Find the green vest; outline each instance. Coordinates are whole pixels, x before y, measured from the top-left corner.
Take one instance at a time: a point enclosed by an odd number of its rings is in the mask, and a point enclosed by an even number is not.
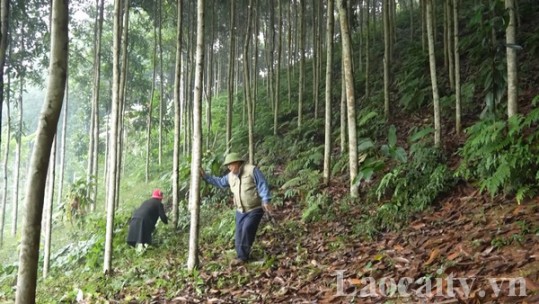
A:
[[[232,192],[234,196],[234,202],[238,211],[245,213],[254,209],[261,207],[261,198],[259,197],[255,182],[253,173],[255,166],[249,164],[245,164],[240,168],[240,172],[239,176],[232,173],[228,173],[228,181]]]

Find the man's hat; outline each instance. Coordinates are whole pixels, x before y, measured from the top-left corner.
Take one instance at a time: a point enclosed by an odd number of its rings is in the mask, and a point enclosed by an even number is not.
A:
[[[153,191],[152,198],[161,199],[159,200],[163,199],[163,194],[161,190],[160,189],[156,189],[154,190]]]
[[[239,153],[233,152],[234,153],[229,153],[225,158],[223,165],[226,166],[232,163],[237,162],[245,162],[245,158],[244,160]]]

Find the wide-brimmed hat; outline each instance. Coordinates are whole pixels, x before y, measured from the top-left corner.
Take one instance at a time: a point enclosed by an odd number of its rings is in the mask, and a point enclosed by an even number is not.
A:
[[[239,153],[233,152],[226,155],[223,165],[226,166],[232,163],[237,162],[245,162],[245,160]]]
[[[163,194],[161,190],[159,189],[155,189],[152,194],[152,198],[161,199],[159,200],[163,199]]]

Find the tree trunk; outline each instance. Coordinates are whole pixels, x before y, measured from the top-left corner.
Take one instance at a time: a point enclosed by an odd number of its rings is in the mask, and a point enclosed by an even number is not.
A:
[[[421,35],[422,49],[424,52],[427,48],[427,44],[426,15],[427,15],[426,10],[426,1],[429,1],[427,0],[418,0],[420,1],[421,19]]]
[[[148,106],[147,129],[147,138],[146,153],[145,182],[147,183],[150,178],[150,169],[151,147],[152,120],[153,106],[153,101],[155,93],[155,87],[157,67],[157,47],[158,43],[157,30],[155,25],[153,29],[154,35],[153,62],[153,67],[152,84]],[[154,8],[156,6],[154,3]]]
[[[212,136],[212,129],[211,131],[212,123],[212,100],[213,88],[215,83],[214,78],[214,72],[213,61],[214,55],[213,44],[215,40],[215,24],[217,21],[217,17],[215,11],[211,10],[213,18],[210,18],[211,22],[211,33],[210,46],[208,47],[209,53],[208,68],[209,66],[207,79],[208,79],[207,91],[208,91],[207,97],[206,118],[206,127],[207,133],[206,148],[210,150],[210,144]]]
[[[95,210],[95,193],[97,189],[92,182],[92,176],[95,180],[93,181],[97,184],[97,155],[99,140],[99,127],[98,123],[99,107],[99,98],[100,76],[101,66],[100,62],[101,58],[101,43],[103,19],[103,0],[96,0],[96,9],[98,13],[96,16],[94,38],[94,49],[93,76],[92,101],[90,119],[90,136],[87,161],[88,161],[87,172],[87,192],[91,197],[92,201],[91,210]],[[61,197],[61,192],[59,196]]]
[[[453,36],[452,16],[453,10],[452,12],[451,3],[453,1],[446,1],[447,11],[448,17],[447,21],[448,33],[447,41],[448,47],[448,56],[449,74],[450,88],[453,89],[455,88],[455,78],[454,74],[455,70],[454,65],[454,56],[453,58],[454,50]]]
[[[275,80],[274,67],[274,60],[273,55],[275,51],[275,12],[274,5],[270,5],[269,10],[269,22],[265,28],[267,29],[268,33],[265,34],[269,37],[269,40],[265,46],[267,62],[268,74],[267,78],[268,82],[268,93],[270,109],[273,110],[275,102],[274,85]],[[254,89],[256,90],[257,85],[256,81],[257,77],[257,70],[256,63],[252,73],[254,80]],[[258,44],[257,40],[258,31],[258,21],[254,23],[257,24],[257,27],[253,33],[253,37],[256,47]],[[259,20],[256,15],[257,10],[255,10],[254,20]],[[257,56],[257,50],[255,47],[255,63]],[[257,94],[254,94],[253,100],[257,100]]]
[[[2,134],[1,130],[2,126],[2,115],[4,96],[4,70],[6,55],[8,48],[8,42],[9,44],[8,36],[9,24],[8,19],[11,1],[7,0],[1,0],[0,3],[0,147],[1,145],[1,138]],[[6,192],[3,193],[6,194]]]
[[[12,209],[12,226],[11,235],[15,238],[17,231],[18,220],[19,198],[20,170],[21,148],[21,140],[23,129],[22,127],[23,123],[23,103],[24,81],[22,74],[21,73],[19,87],[18,110],[18,120],[17,133],[15,137],[16,145],[15,152],[13,180],[13,186]]]
[[[65,156],[67,132],[68,104],[69,106],[69,82],[70,81],[66,80],[66,85],[64,102],[63,111],[62,123],[61,138],[60,152],[58,184],[58,193],[57,197],[58,199],[57,203],[59,206],[62,202],[63,190],[64,177],[65,167]],[[95,201],[91,197],[92,206],[95,206]],[[97,178],[94,179],[97,180]]]
[[[43,216],[45,228],[44,252],[43,265],[43,278],[47,277],[50,265],[51,238],[52,226],[53,204],[54,195],[55,179],[56,149],[57,142],[55,137],[51,148],[50,163],[48,170],[48,176],[46,184],[45,207],[45,213]]]
[[[280,101],[280,80],[281,58],[282,49],[283,23],[282,4],[283,4],[281,0],[278,1],[279,11],[279,20],[278,26],[279,28],[278,33],[279,37],[278,41],[277,54],[276,77],[275,75],[276,82],[275,87],[275,94],[274,115],[274,127],[273,134],[277,136],[278,126],[278,121]]]
[[[370,95],[370,36],[371,32],[370,25],[370,19],[369,15],[370,13],[369,4],[369,0],[366,0],[366,4],[367,6],[365,10],[366,14],[365,23],[366,21],[366,28],[365,51],[365,98],[367,99]]]
[[[2,248],[3,243],[3,239],[5,228],[5,216],[7,200],[8,192],[8,161],[10,150],[11,131],[10,104],[10,92],[11,91],[7,90],[6,99],[6,112],[7,126],[5,146],[6,146],[4,153],[3,164],[3,184],[2,199],[0,207],[0,248]],[[11,84],[11,78],[9,72],[7,76],[8,80],[8,88]]]
[[[432,0],[427,0],[426,6],[428,43],[429,57],[430,70],[432,91],[433,96],[434,112],[434,121],[435,131],[434,142],[436,147],[440,147],[441,137],[440,105],[437,82],[436,67],[436,63],[434,45],[434,31],[432,19],[433,10],[432,5]]]
[[[346,115],[347,117],[346,104],[346,85],[344,73],[344,67],[342,62],[341,64],[341,89],[340,112],[340,140],[341,154],[343,154],[344,153],[346,148],[347,126]]]
[[[235,49],[235,34],[235,1],[230,1],[230,26],[229,49],[228,78],[228,92],[227,109],[226,132],[226,148],[229,152],[231,148],[232,130],[233,111],[234,89],[234,83]]]
[[[247,25],[245,38],[244,45],[243,55],[244,61],[243,67],[244,73],[244,88],[246,97],[245,101],[247,108],[248,130],[248,143],[249,159],[249,163],[254,163],[254,146],[253,115],[251,107],[253,102],[251,96],[250,81],[249,58],[249,46],[251,34],[251,30],[252,14],[253,7],[252,0],[249,0]]]
[[[194,118],[192,159],[191,164],[191,175],[189,204],[191,213],[189,247],[189,253],[187,265],[189,271],[191,272],[197,267],[199,262],[198,253],[199,230],[200,190],[200,171],[202,151],[202,135],[201,112],[202,88],[204,53],[204,0],[198,0],[197,5],[197,30],[196,47],[195,87],[193,105],[193,118]]]
[[[314,119],[318,119],[318,105],[319,101],[318,90],[318,86],[317,63],[317,59],[320,55],[317,53],[316,42],[318,38],[317,35],[317,27],[316,8],[320,6],[320,4],[316,5],[321,1],[312,0],[312,7],[313,11],[312,18],[312,49],[313,55],[311,59],[312,61],[312,78],[313,76],[312,83],[312,94],[314,101]],[[319,19],[318,22],[322,22]]]
[[[453,29],[454,41],[454,45],[455,79],[455,84],[456,106],[456,126],[455,126],[457,135],[461,133],[461,96],[460,73],[460,65],[459,42],[459,34],[458,11],[458,0],[453,0],[453,23],[454,31]]]
[[[160,59],[159,68],[160,85],[159,108],[159,123],[158,130],[159,134],[158,151],[158,164],[160,168],[162,164],[163,137],[163,117],[166,107],[164,103],[164,99],[163,66],[163,55],[162,32],[162,0],[159,0],[158,5],[158,33],[159,55],[159,61]]]
[[[300,55],[299,78],[298,115],[298,128],[301,128],[302,120],[302,113],[304,93],[305,79],[305,15],[304,10],[305,12],[305,6],[304,1],[300,1],[299,18],[300,27],[299,32],[300,37],[299,38],[299,51]]]
[[[518,113],[518,66],[515,46],[516,42],[515,15],[515,0],[505,0],[505,8],[509,15],[509,22],[506,30],[507,72],[507,77],[508,89],[507,93],[508,97],[508,118],[509,118]]]
[[[294,1],[289,1],[287,16],[288,25],[287,28],[288,28],[287,35],[287,76],[288,98],[288,104],[290,107],[292,98],[291,95],[291,68],[293,60],[292,55],[292,26],[291,21],[292,23],[291,14],[293,2]]]
[[[324,163],[323,176],[325,185],[329,185],[331,176],[331,153],[332,149],[331,140],[331,120],[332,84],[333,48],[334,8],[334,4],[333,0],[328,0],[327,5],[327,18],[326,39],[327,43],[326,54],[327,62],[326,60],[325,97],[325,133],[324,156]]]
[[[390,103],[390,71],[389,71],[391,63],[391,49],[390,44],[391,44],[390,17],[390,9],[389,0],[383,0],[383,6],[382,11],[383,17],[384,39],[384,57],[383,61],[384,77],[384,113],[386,118],[390,119],[391,114]]]
[[[355,179],[357,175],[357,138],[355,109],[354,82],[352,70],[351,55],[351,43],[346,8],[346,0],[339,0],[340,4],[338,8],[339,12],[339,16],[342,38],[343,62],[346,87],[347,107],[348,131],[349,161],[350,195],[354,198],[358,196],[358,187],[355,183]]]
[[[181,112],[180,108],[181,98],[180,84],[182,69],[181,61],[182,43],[182,0],[177,0],[177,25],[176,48],[176,62],[174,82],[174,140],[173,163],[172,182],[173,180],[172,189],[172,223],[173,227],[177,227],[178,223],[180,194],[179,187],[179,175],[180,153],[181,120]]]
[[[129,30],[129,18],[130,0],[123,0],[124,8],[123,7],[122,30],[122,38],[123,40],[121,44],[122,51],[121,60],[122,58],[120,77],[120,82],[118,92],[120,105],[119,106],[118,133],[118,139],[117,160],[116,164],[117,168],[116,181],[116,196],[115,198],[116,210],[119,206],[121,169],[123,161],[122,153],[125,134],[123,125],[126,99],[126,86],[128,75],[128,52],[129,38],[128,34]]]
[[[103,270],[105,274],[111,273],[112,269],[113,236],[114,230],[114,216],[115,212],[116,184],[117,166],[116,166],[118,154],[117,152],[118,148],[120,109],[119,89],[120,85],[120,72],[121,32],[121,0],[114,0],[114,7],[113,42],[113,61],[112,102],[110,128],[110,135],[108,153],[108,160],[107,193],[106,200],[107,212],[105,248],[104,255],[104,266]]]
[[[19,259],[16,294],[16,303],[35,303],[39,254],[39,248],[44,195],[52,143],[54,138],[64,95],[67,71],[68,53],[68,0],[53,0],[50,58],[47,94],[41,111],[28,173],[25,201],[24,201],[26,213],[24,220]]]

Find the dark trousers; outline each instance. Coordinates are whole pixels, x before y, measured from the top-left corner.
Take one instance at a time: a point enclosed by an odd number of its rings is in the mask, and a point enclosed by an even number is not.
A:
[[[235,246],[238,258],[242,260],[248,260],[251,250],[251,248],[254,242],[259,224],[264,213],[263,208],[259,208],[248,212],[242,213],[236,210],[236,221],[235,242]]]

